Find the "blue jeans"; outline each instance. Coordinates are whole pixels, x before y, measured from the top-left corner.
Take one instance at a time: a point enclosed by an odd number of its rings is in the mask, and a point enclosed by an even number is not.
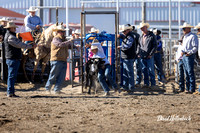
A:
[[[136,84],[140,84],[141,83],[142,75],[142,70],[141,59],[140,58],[136,58],[135,60],[136,66],[136,73],[137,75],[136,80]]]
[[[98,79],[100,84],[105,92],[109,92],[110,90],[107,83],[106,84],[106,79],[108,82],[112,87],[112,89],[116,89],[117,87],[116,83],[114,82],[111,76],[110,71],[111,69],[109,64],[107,64],[106,66],[105,64],[105,69],[100,68],[98,74]]]
[[[165,79],[164,72],[163,74],[162,61],[162,57],[161,53],[155,53],[154,56],[155,67],[156,66],[155,68],[157,72],[158,77],[158,81],[162,81],[162,79]]]
[[[51,64],[51,69],[48,80],[45,87],[46,90],[50,90],[53,84],[55,84],[54,89],[54,91],[60,91],[61,89],[61,85],[64,80],[65,80],[67,65],[68,64],[64,61],[52,61],[50,62]]]
[[[192,55],[188,56],[186,56],[184,55],[182,60],[183,60],[184,67],[185,71],[186,79],[186,89],[192,92],[195,92],[195,82],[194,67],[194,62],[195,54]]]
[[[17,76],[18,71],[20,64],[20,60],[6,59],[6,63],[8,67],[8,73],[7,88],[7,95],[13,94],[15,93],[15,89],[14,86]]]
[[[128,91],[134,91],[135,89],[134,76],[133,67],[134,59],[123,59],[123,88]]]
[[[182,91],[186,90],[185,89],[185,85],[184,72],[184,67],[183,62],[181,59],[178,63],[179,77],[179,89]]]
[[[144,84],[148,86],[149,86],[149,77],[150,75],[151,86],[157,85],[156,84],[155,78],[154,63],[154,57],[153,57],[149,59],[141,59],[142,69],[144,76]]]

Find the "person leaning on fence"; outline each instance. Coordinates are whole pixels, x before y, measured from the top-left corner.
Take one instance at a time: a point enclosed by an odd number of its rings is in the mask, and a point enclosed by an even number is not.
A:
[[[66,41],[65,36],[65,32],[66,30],[63,25],[59,25],[54,28],[54,32],[56,32],[56,36],[53,39],[51,43],[51,54],[50,59],[51,69],[48,80],[45,86],[45,88],[48,95],[51,91],[51,88],[53,84],[55,84],[54,89],[54,94],[61,94],[61,86],[63,82],[65,79],[67,66],[68,48],[70,48],[73,43],[72,38],[70,41]],[[76,48],[75,45],[74,48]]]
[[[114,89],[116,93],[118,90],[119,94],[121,91],[118,87],[116,83],[113,80],[110,74],[111,69],[110,64],[107,58],[101,45],[102,44],[97,41],[99,40],[94,40],[91,46],[91,52],[93,53],[93,57],[91,58],[102,58],[104,62],[105,60],[104,66],[103,68],[99,68],[98,74],[98,78],[99,82],[105,93],[104,96],[108,96],[110,95],[109,91],[110,91],[108,84],[105,82],[108,81],[108,82],[112,88],[113,89]]]
[[[32,31],[39,33],[41,32],[41,28],[43,25],[41,18],[36,15],[35,14],[38,9],[34,7],[30,7],[30,8],[26,10],[26,11],[30,14],[26,16],[24,20],[25,28],[26,32],[34,32]],[[25,49],[24,54],[26,55],[28,54],[28,50]],[[32,42],[30,41],[26,41],[26,44]]]
[[[14,85],[17,77],[18,69],[20,65],[20,61],[22,57],[22,55],[21,48],[25,48],[28,49],[33,48],[36,46],[34,45],[29,45],[21,42],[20,39],[16,38],[16,29],[17,27],[14,22],[8,22],[6,27],[7,31],[5,35],[4,41],[5,47],[5,51],[6,63],[8,67],[8,72],[7,89],[7,96],[10,97],[19,97],[15,95],[15,90]]]
[[[136,45],[135,40],[131,33],[132,29],[132,26],[126,25],[121,25],[123,26],[119,28],[119,31],[122,32],[122,33],[118,35],[118,39],[119,38],[123,39],[122,42],[121,46],[116,47],[119,49],[121,49],[121,57],[123,60],[123,87],[122,85],[123,90],[127,91],[129,93],[127,94],[132,94],[135,90],[134,76],[133,67],[134,59],[136,55]]]
[[[137,54],[138,52],[139,54],[140,59],[141,57],[142,69],[144,76],[144,87],[149,87],[149,75],[150,77],[151,87],[154,88],[156,84],[155,78],[154,63],[154,54],[157,48],[157,42],[156,37],[153,33],[153,32],[148,31],[149,25],[148,23],[143,23],[141,22],[138,28],[141,29],[142,33],[142,37],[141,35],[139,40],[140,42],[140,43],[137,50]]]
[[[191,28],[193,28],[194,27],[185,22],[180,28],[184,29],[183,30],[184,35],[182,43],[182,49],[181,56],[184,58],[182,59],[185,71],[186,77],[186,89],[187,93],[191,94],[195,92],[195,80],[194,67],[194,63],[195,53],[197,52],[198,48],[198,37],[194,34],[191,32]]]
[[[5,36],[7,29],[5,27],[7,24],[8,20],[9,19],[4,17],[0,19],[0,42],[3,42],[3,40]]]
[[[154,55],[154,57],[155,69],[157,70],[157,74],[158,82],[160,83],[164,83],[166,82],[165,77],[165,75],[163,71],[162,60],[162,42],[160,34],[161,34],[161,31],[157,29],[154,29],[153,32],[155,34],[157,41],[157,45],[158,43],[157,49]]]

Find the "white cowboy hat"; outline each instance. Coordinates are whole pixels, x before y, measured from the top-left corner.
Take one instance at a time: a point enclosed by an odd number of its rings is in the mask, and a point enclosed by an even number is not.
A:
[[[195,26],[194,29],[200,29],[200,23],[197,23],[199,24]]]
[[[124,25],[120,26],[119,27],[119,32],[122,32],[126,30],[132,30],[134,28],[132,26]]]
[[[18,26],[16,26],[14,22],[11,21],[7,23],[6,27],[3,28],[18,28]]]
[[[66,31],[67,29],[63,26],[65,25],[60,25],[56,26],[53,30],[54,31]]]
[[[8,19],[8,17],[4,17],[0,19],[0,22],[5,21],[6,22],[10,21]]]
[[[98,46],[94,45],[92,45],[91,48],[91,50],[98,49]]]
[[[145,23],[141,22],[138,27],[140,30],[141,28],[146,26],[148,29],[150,27],[149,23]]]
[[[30,8],[25,11],[30,12],[35,12],[39,9],[31,6]]]
[[[81,30],[80,29],[76,29],[74,32],[74,34],[81,34]]]
[[[99,31],[99,30],[93,27],[92,26],[90,33],[98,33]]]
[[[156,28],[151,31],[155,34],[157,34],[158,30],[157,28]]]
[[[179,27],[182,28],[194,28],[194,26],[192,26],[186,22],[183,22],[185,23],[181,26]]]

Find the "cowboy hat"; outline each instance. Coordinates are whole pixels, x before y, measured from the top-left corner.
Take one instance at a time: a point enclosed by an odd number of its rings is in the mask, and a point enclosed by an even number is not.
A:
[[[30,12],[35,12],[39,9],[31,6],[30,8],[25,11]]]
[[[99,31],[99,30],[93,27],[92,26],[90,33],[98,33]]]
[[[98,46],[94,45],[92,45],[91,48],[91,50],[98,49]]]
[[[67,29],[63,26],[65,25],[60,25],[56,26],[53,30],[54,31],[66,31]]]
[[[74,34],[81,34],[81,33],[80,29],[76,29],[74,32]]]
[[[194,28],[194,26],[192,26],[186,22],[183,22],[185,23],[181,26],[179,27],[182,28]]]
[[[149,23],[145,23],[141,22],[138,27],[140,30],[141,28],[146,26],[148,29],[150,27]]]
[[[0,19],[0,22],[5,21],[6,22],[10,21],[8,19],[8,17],[4,17]]]
[[[134,28],[132,26],[126,25],[121,25],[123,26],[119,26],[119,32],[122,32],[128,30],[132,30]]]
[[[199,24],[195,26],[194,29],[200,29],[200,23],[197,23]]]
[[[10,22],[7,23],[6,27],[3,28],[17,28],[19,27],[15,25],[15,23],[10,21]]]

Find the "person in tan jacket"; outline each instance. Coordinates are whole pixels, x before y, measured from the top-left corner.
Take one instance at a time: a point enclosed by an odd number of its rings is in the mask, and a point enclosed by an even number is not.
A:
[[[51,55],[50,59],[51,69],[48,80],[46,84],[45,88],[48,94],[49,93],[50,93],[51,88],[53,84],[55,84],[54,89],[54,94],[60,94],[61,92],[61,85],[64,80],[66,75],[67,63],[68,52],[68,48],[70,48],[72,44],[73,44],[72,39],[68,41],[67,42],[64,35],[66,30],[63,25],[58,25],[60,26],[55,26],[57,27],[53,30],[56,32],[56,36],[53,39],[51,45]]]

